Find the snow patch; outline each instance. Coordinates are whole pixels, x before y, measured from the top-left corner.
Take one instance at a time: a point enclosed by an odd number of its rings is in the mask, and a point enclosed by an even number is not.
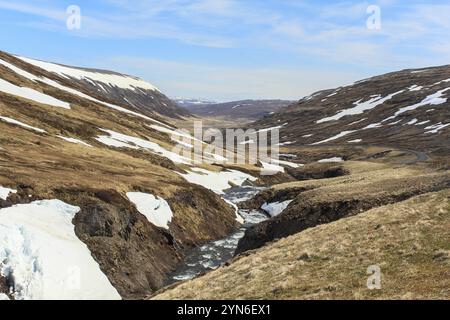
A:
[[[215,172],[207,170],[200,168],[191,168],[193,169],[186,174],[181,174],[188,182],[203,186],[208,189],[220,195],[224,194],[224,190],[226,190],[232,187],[230,182],[234,185],[240,186],[247,180],[256,182],[257,178],[245,173],[235,170],[223,170],[219,172]]]
[[[443,94],[448,91],[450,90],[450,88],[446,88],[428,96],[419,103],[407,107],[401,108],[392,116],[383,120],[382,122],[385,122],[395,118],[401,114],[405,113],[406,112],[411,111],[424,106],[431,105],[440,105],[446,103],[448,99],[447,98],[443,98]]]
[[[344,159],[341,157],[331,157],[333,158],[323,159],[322,159],[317,162],[322,163],[327,163],[340,162],[344,162]]]
[[[8,123],[20,126],[27,129],[33,130],[40,133],[45,133],[46,131],[42,129],[37,128],[26,124],[17,120],[7,117],[0,116],[0,120],[2,120]]]
[[[98,141],[109,146],[121,148],[122,147],[134,149],[144,149],[149,151],[163,156],[171,160],[176,163],[187,164],[187,165],[191,164],[190,159],[181,156],[173,152],[169,151],[157,144],[153,142],[139,138],[119,133],[111,130],[100,129],[108,134],[108,136],[99,136],[95,139]]]
[[[127,195],[131,202],[135,204],[137,210],[147,218],[149,222],[158,227],[169,229],[169,223],[172,221],[173,215],[172,211],[167,201],[159,197],[153,196],[155,195],[138,192],[128,192]]]
[[[59,135],[57,137],[66,141],[67,142],[76,144],[80,144],[88,147],[92,147],[92,146],[80,140],[73,138],[66,137]]]
[[[11,194],[17,193],[17,190],[7,188],[0,186],[0,199],[6,200],[11,193],[13,193]]]
[[[98,264],[93,258],[87,246],[77,238],[72,221],[80,208],[72,206],[58,200],[46,200],[18,205],[0,210],[0,265],[1,273],[5,278],[14,277],[14,297],[19,300],[25,300],[96,299],[122,299],[117,291],[102,272]]]
[[[403,90],[389,95],[384,98],[381,97],[381,95],[377,95],[365,102],[361,102],[362,99],[354,103],[355,107],[348,109],[342,111],[333,116],[321,119],[315,122],[319,124],[326,122],[339,120],[345,116],[361,114],[368,110],[370,110],[382,104],[391,99],[395,96],[403,92]]]
[[[344,131],[332,137],[312,144],[310,145],[317,145],[325,143],[336,140],[353,133],[358,131],[356,130],[352,130],[348,131]]]
[[[450,126],[450,123],[446,124],[442,124],[442,122],[438,122],[440,123],[430,126],[426,127],[425,130],[430,130],[424,133],[427,134],[435,134],[439,132],[441,130],[445,128]]]
[[[287,200],[289,201],[280,202],[268,203],[264,203],[261,208],[263,210],[268,213],[271,217],[274,217],[282,213],[288,206],[293,200]]]
[[[60,107],[66,109],[70,109],[70,104],[30,88],[17,86],[7,81],[0,79],[0,91],[9,94],[20,97],[24,99],[33,101],[42,104],[44,104],[56,107]]]

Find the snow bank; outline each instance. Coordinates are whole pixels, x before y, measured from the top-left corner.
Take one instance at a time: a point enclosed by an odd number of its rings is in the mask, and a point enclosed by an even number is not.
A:
[[[80,144],[88,147],[92,147],[92,146],[80,140],[73,138],[66,137],[58,135],[57,137],[62,139],[66,141],[67,142],[76,144]]]
[[[93,259],[87,246],[77,238],[72,221],[75,215],[80,209],[57,200],[46,200],[19,205],[4,209],[0,209],[0,269],[3,276],[14,279],[15,286],[14,293],[16,300],[33,299],[37,300],[46,299],[52,300],[65,299],[121,299],[120,295],[102,272],[97,262]]]
[[[284,167],[281,166],[274,163],[269,163],[260,161],[263,171],[264,171],[263,174],[269,174],[284,173],[285,171]]]
[[[287,166],[293,168],[298,168],[304,166],[303,164],[296,163],[288,161],[283,160],[271,159],[271,162],[276,164],[281,165]]]
[[[2,120],[8,123],[20,126],[24,128],[33,130],[40,133],[45,133],[46,131],[42,129],[37,128],[26,124],[17,120],[7,117],[0,116],[0,120]]]
[[[354,103],[355,107],[344,110],[340,112],[333,116],[321,119],[316,122],[318,124],[326,122],[339,120],[345,116],[361,114],[368,110],[370,110],[382,104],[391,99],[395,96],[403,92],[403,90],[389,95],[383,98],[379,95],[373,96],[372,98],[365,102],[358,101]]]
[[[66,102],[62,101],[33,89],[30,88],[17,86],[7,81],[0,79],[0,91],[9,94],[16,96],[39,103],[48,105],[56,107],[60,107],[66,109],[70,109],[70,104]]]
[[[118,147],[122,147],[134,149],[144,149],[163,156],[171,160],[176,163],[187,164],[187,165],[191,164],[191,160],[185,157],[179,155],[173,152],[169,151],[157,144],[153,142],[139,138],[119,133],[111,130],[101,129],[103,131],[109,134],[109,136],[100,136],[95,139],[100,142],[109,146]]]
[[[128,192],[127,196],[136,206],[137,210],[147,218],[149,222],[158,227],[169,229],[169,224],[172,220],[173,216],[172,210],[166,200],[160,198],[153,195],[139,192]]]
[[[395,118],[400,115],[406,112],[414,110],[424,106],[433,105],[440,105],[446,103],[448,99],[443,97],[444,93],[450,90],[450,88],[446,88],[428,96],[419,103],[406,107],[401,108],[392,116],[383,120],[382,122],[388,121]]]
[[[439,132],[441,130],[445,128],[450,126],[450,123],[446,124],[442,124],[440,121],[438,124],[432,125],[425,128],[425,130],[430,130],[424,133],[427,134],[435,134]]]
[[[6,200],[11,193],[17,193],[17,190],[15,190],[7,188],[0,186],[0,199]]]
[[[205,188],[209,189],[218,194],[223,194],[225,190],[231,188],[230,182],[234,185],[241,186],[246,180],[255,181],[258,179],[245,173],[235,170],[224,170],[219,172],[215,172],[199,168],[194,168],[186,174],[181,174],[188,182],[204,186]]]
[[[356,130],[352,130],[348,131],[344,131],[332,137],[312,144],[310,145],[317,145],[325,143],[336,140],[343,137],[353,133],[358,131]]]
[[[287,200],[289,201],[280,202],[268,203],[264,203],[261,208],[263,210],[269,214],[272,217],[276,216],[283,212],[293,200]]]
[[[331,157],[333,158],[323,159],[322,159],[317,162],[322,163],[329,163],[338,162],[342,162],[344,161],[342,157]]]

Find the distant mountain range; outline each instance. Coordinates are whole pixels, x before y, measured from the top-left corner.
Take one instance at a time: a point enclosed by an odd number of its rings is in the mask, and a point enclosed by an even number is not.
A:
[[[177,102],[179,106],[186,108],[190,112],[196,115],[206,117],[225,118],[223,119],[232,120],[239,119],[247,121],[255,121],[278,111],[282,108],[294,103],[294,101],[282,100],[246,100],[218,103],[205,100],[187,99],[176,99],[175,102]]]

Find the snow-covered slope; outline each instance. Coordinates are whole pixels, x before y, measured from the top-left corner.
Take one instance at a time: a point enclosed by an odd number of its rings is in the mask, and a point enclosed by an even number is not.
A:
[[[67,299],[120,299],[120,295],[100,269],[98,264],[93,258],[87,246],[77,238],[72,221],[75,215],[81,209],[57,200],[46,200],[0,209],[0,275],[14,282],[11,295],[17,300],[28,299],[40,300]]]
[[[287,142],[293,145],[302,146],[315,145],[319,146],[336,145],[368,145],[372,144],[401,146],[413,148],[447,147],[450,135],[450,65],[422,70],[406,70],[375,77],[346,86],[316,93],[258,122],[253,126],[265,128],[284,123],[288,123],[281,128],[282,145]]]
[[[176,118],[189,114],[186,110],[180,108],[162,93],[157,87],[150,83],[139,78],[126,75],[111,71],[72,67],[18,56],[18,58],[25,62],[38,68],[57,75],[72,82],[76,83],[80,86],[100,96],[107,96],[106,102],[112,100],[124,105],[129,109],[150,115],[154,113]]]

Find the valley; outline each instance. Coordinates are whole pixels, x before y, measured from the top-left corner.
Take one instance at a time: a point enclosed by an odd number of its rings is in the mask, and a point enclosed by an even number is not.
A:
[[[347,86],[317,92],[296,102],[276,100],[263,102],[253,100],[208,105],[195,102],[188,110],[145,80],[115,72],[66,66],[2,53],[0,59],[0,297],[6,299],[258,299],[450,299],[449,280],[450,154],[450,67],[446,66],[416,70],[404,70],[363,80]],[[255,163],[235,163],[241,152],[261,145],[255,140],[246,140],[232,150],[211,149],[213,142],[199,141],[191,130],[181,132],[178,128],[192,128],[192,121],[204,121],[205,127],[254,129],[258,133],[279,134],[280,139],[267,159]],[[367,269],[375,264],[383,273],[382,290],[369,290],[366,285]],[[272,152],[279,148],[279,158]],[[176,152],[181,145],[184,153]]]

